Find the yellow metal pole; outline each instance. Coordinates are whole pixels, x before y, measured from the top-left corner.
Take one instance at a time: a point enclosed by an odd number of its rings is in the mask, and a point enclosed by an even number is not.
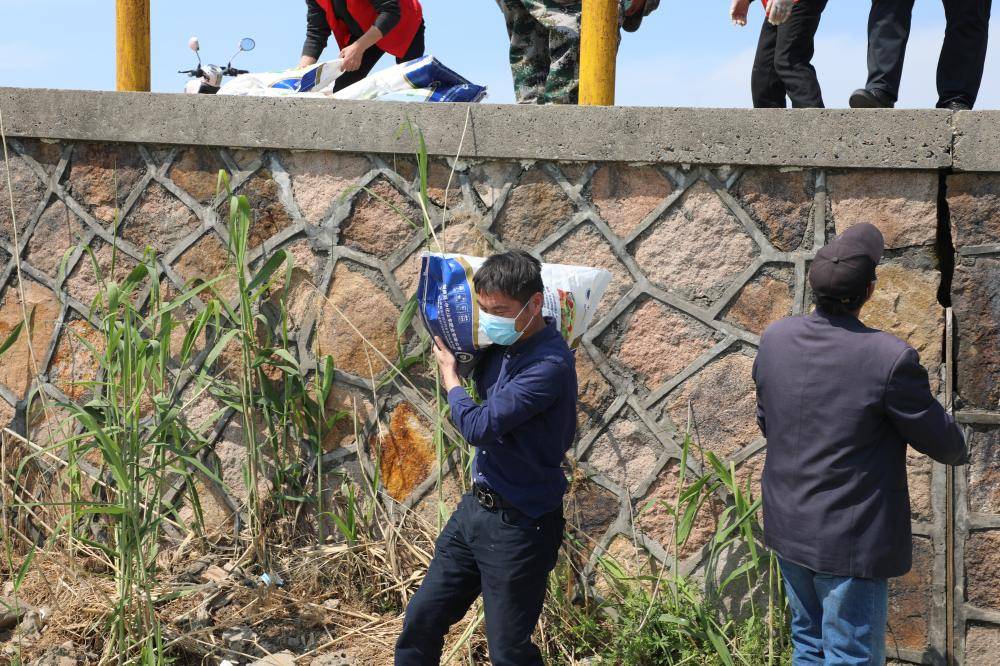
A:
[[[579,105],[614,105],[616,59],[618,42],[618,0],[582,0]]]
[[[151,91],[150,57],[150,0],[116,0],[116,42],[117,52],[116,85],[118,91]]]

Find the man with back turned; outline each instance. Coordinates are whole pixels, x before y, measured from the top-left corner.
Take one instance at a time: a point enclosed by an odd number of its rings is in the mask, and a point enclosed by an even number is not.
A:
[[[887,579],[907,574],[912,564],[911,521],[906,470],[907,445],[943,464],[965,464],[966,450],[962,431],[931,393],[927,374],[913,348],[892,335],[864,326],[857,317],[876,289],[876,269],[885,248],[882,234],[871,224],[859,224],[819,251],[808,275],[817,307],[811,315],[783,319],[765,330],[754,367],[758,404],[758,423],[768,442],[762,486],[765,542],[778,556],[792,613],[794,664],[883,664],[888,600]]]

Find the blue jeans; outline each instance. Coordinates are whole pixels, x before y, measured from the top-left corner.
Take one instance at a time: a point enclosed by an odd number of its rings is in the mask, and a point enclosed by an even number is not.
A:
[[[530,639],[543,607],[549,573],[555,566],[565,524],[560,509],[535,520],[513,509],[486,511],[471,494],[465,494],[437,541],[435,553],[422,584],[408,604],[403,627],[396,646],[395,666],[439,666],[445,634],[453,624],[461,619],[477,597],[482,593],[490,658],[493,666],[543,666],[542,656]]]
[[[870,579],[822,574],[778,557],[792,614],[793,666],[829,665],[846,666],[882,665],[885,661],[885,636],[888,608],[888,594],[887,579]]]

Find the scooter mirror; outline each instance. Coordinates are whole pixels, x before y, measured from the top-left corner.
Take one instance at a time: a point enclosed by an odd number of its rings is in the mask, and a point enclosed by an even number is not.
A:
[[[255,47],[255,42],[252,38],[246,37],[241,40],[239,47],[241,51],[252,51]]]
[[[198,39],[195,35],[189,39],[188,45],[191,50],[197,53],[200,51],[200,44]]]

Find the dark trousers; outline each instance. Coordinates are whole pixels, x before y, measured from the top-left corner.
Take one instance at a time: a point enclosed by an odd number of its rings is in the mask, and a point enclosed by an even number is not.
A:
[[[780,26],[773,26],[765,18],[761,32],[751,78],[751,89],[754,108],[786,108],[786,96],[795,108],[823,108],[824,104],[816,71],[811,63],[814,53],[814,40],[827,0],[802,0],[796,3],[788,20]]]
[[[343,73],[336,81],[334,88],[334,93],[367,77],[385,52],[376,45],[373,45],[364,52],[360,66],[357,70]],[[425,28],[422,23],[409,48],[402,58],[396,58],[397,63],[407,62],[423,56],[425,49]]]
[[[395,666],[439,666],[445,636],[451,626],[462,618],[478,596],[482,593],[490,658],[493,666],[543,666],[541,655],[531,638],[541,612],[546,591],[548,574],[555,566],[565,524],[559,510],[534,520],[515,510],[486,511],[471,494],[464,497],[436,542],[436,551],[423,583],[409,603],[395,653]]]
[[[938,107],[943,107],[952,101],[974,106],[981,85],[987,48],[989,24],[992,0],[944,0],[946,19],[945,37],[937,69]],[[914,0],[873,0],[869,19],[868,76],[867,89],[884,92],[894,103],[898,98],[905,52],[910,30]]]

